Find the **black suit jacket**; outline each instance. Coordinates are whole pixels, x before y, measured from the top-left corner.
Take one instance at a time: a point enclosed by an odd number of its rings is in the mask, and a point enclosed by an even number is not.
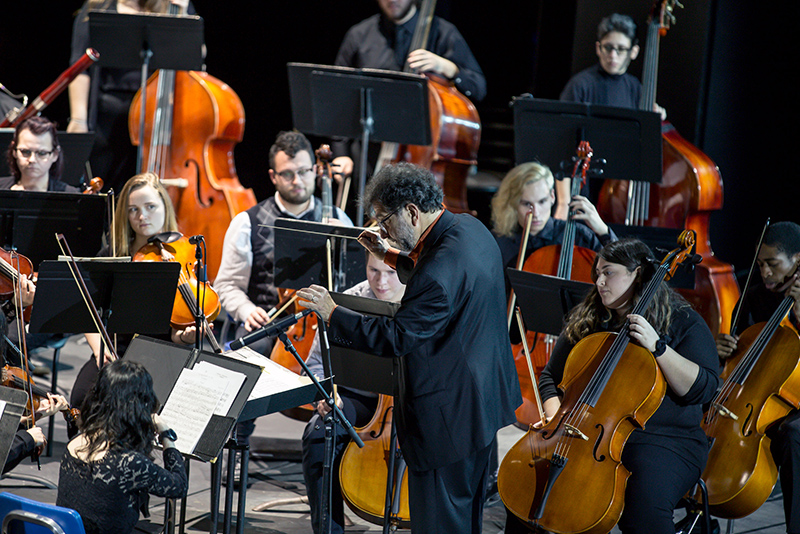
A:
[[[333,343],[356,348],[373,354],[397,358],[395,392],[397,412],[398,435],[405,459],[411,469],[419,471],[434,469],[463,459],[489,445],[498,429],[515,421],[514,411],[521,403],[520,390],[507,333],[505,291],[500,252],[490,232],[475,217],[444,212],[424,241],[423,250],[414,266],[406,256],[398,263],[398,273],[407,286],[401,305],[393,318],[364,316],[342,307],[335,308],[330,320],[330,335]]]

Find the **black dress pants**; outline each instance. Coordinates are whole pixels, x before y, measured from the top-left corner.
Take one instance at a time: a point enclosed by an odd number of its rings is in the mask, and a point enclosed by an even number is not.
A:
[[[775,426],[766,433],[772,439],[771,452],[774,459],[779,468],[780,482],[782,490],[787,534],[800,534],[800,489],[794,487],[800,483],[800,411],[795,410],[785,418],[780,424]]]

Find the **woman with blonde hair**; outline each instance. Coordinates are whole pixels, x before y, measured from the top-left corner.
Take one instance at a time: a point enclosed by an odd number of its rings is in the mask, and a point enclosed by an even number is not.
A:
[[[542,247],[561,243],[566,222],[552,217],[552,209],[555,202],[554,177],[549,168],[537,162],[528,162],[516,166],[506,175],[492,201],[492,213],[493,231],[501,251],[505,267],[515,267],[526,218],[529,212],[533,214],[526,256]],[[569,205],[572,219],[583,223],[576,225],[575,245],[597,251],[605,244],[616,239],[612,230],[603,222],[593,204],[586,197],[575,195]]]

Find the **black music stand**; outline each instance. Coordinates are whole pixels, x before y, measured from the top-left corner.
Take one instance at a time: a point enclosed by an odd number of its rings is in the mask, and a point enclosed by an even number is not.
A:
[[[323,358],[323,365],[326,375],[335,377],[335,383],[340,386],[368,391],[390,396],[394,395],[395,377],[398,371],[397,366],[402,364],[400,359],[379,356],[344,347],[331,345],[330,364]],[[390,516],[398,512],[403,476],[406,469],[406,464],[397,446],[396,423],[393,417],[391,428],[391,436],[383,527],[384,534],[390,531]],[[337,304],[362,314],[389,317],[393,317],[399,307],[398,303],[388,302],[340,293],[330,293]],[[409,524],[402,522],[398,525],[402,528],[410,528]]]
[[[3,405],[0,415],[0,461],[0,466],[4,466],[16,433],[20,425],[20,418],[26,410],[27,400],[27,393],[22,390],[0,386],[0,401]],[[2,478],[7,478],[39,483],[49,489],[57,489],[57,485],[45,478],[33,475],[9,472],[2,475]]]
[[[203,62],[204,27],[202,18],[195,15],[178,16],[159,14],[121,15],[112,12],[93,11],[89,13],[89,32],[91,46],[101,52],[100,66],[128,69],[141,68],[141,108],[139,130],[139,144],[137,160],[137,169],[141,169],[144,140],[146,100],[146,89],[149,71],[159,69],[182,70],[202,70]]]
[[[431,145],[431,138],[427,78],[422,75],[374,69],[362,69],[298,63],[288,63],[292,110],[296,129],[310,134],[333,137],[362,138],[361,159],[359,169],[359,199],[363,194],[366,181],[367,147],[370,140],[417,145]],[[363,207],[359,204],[357,212],[356,225],[361,227],[365,221]],[[360,114],[353,113],[358,109]]]
[[[506,271],[514,291],[517,296],[517,302],[522,314],[526,329],[532,331],[558,336],[562,330],[565,317],[573,307],[579,304],[592,288],[592,284],[508,268]]]
[[[91,151],[95,137],[95,133],[68,133],[64,131],[58,131],[58,137],[61,148],[59,156],[64,165],[61,178],[63,182],[77,187],[81,186],[85,163]],[[0,133],[0,146],[5,150],[13,139],[15,128],[1,128]],[[0,176],[10,176],[10,172],[6,158],[0,158]]]
[[[100,313],[109,334],[115,333],[126,334],[139,333],[158,334],[167,333],[181,264],[173,262],[135,262],[77,261],[79,268],[91,296]],[[36,292],[30,325],[30,333],[68,333],[97,331],[66,262],[58,261],[45,261],[40,265]],[[147,295],[147,299],[141,299],[142,295]]]
[[[660,183],[662,174],[662,151],[661,122],[659,114],[647,111],[618,108],[581,103],[546,100],[524,96],[513,99],[515,142],[515,160],[517,164],[535,160],[556,171],[565,154],[573,154],[580,141],[590,141],[595,157],[606,159],[604,178]]]
[[[329,288],[326,252],[327,243],[330,238],[334,244],[331,251],[333,282],[332,287],[336,290],[352,286],[365,279],[366,254],[364,248],[357,242],[357,237],[363,232],[362,228],[326,224],[300,220],[279,218],[274,222],[274,241],[275,245],[274,262],[274,282],[276,287],[292,289],[301,289],[315,283]]]
[[[94,257],[101,248],[106,206],[106,195],[86,195],[66,193],[17,191],[3,190],[0,194],[0,246],[15,249],[30,258],[36,271],[43,260],[56,259],[61,252],[54,236],[57,232],[65,235],[75,256]]]

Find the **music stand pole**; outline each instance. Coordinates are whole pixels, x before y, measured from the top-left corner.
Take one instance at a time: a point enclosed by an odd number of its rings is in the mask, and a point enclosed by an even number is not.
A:
[[[365,188],[368,158],[368,154],[369,140],[374,128],[374,118],[372,112],[372,88],[366,87],[361,87],[361,117],[360,122],[362,126],[362,147],[360,155],[359,176],[359,199],[363,198]],[[364,209],[360,200],[357,204],[357,210],[356,225],[360,227],[363,226],[364,218]]]

